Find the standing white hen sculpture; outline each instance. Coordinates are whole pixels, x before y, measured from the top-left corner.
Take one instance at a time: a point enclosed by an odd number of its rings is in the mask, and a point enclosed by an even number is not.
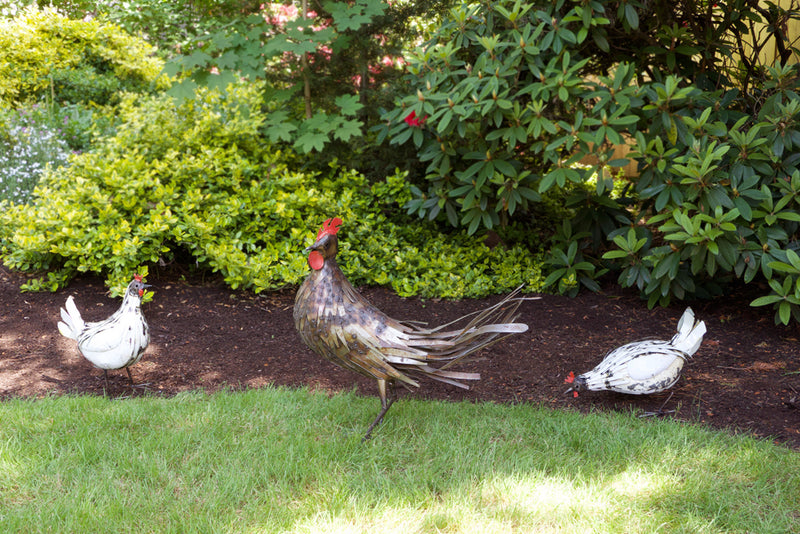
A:
[[[673,386],[679,378],[684,364],[699,348],[706,330],[703,320],[695,324],[695,317],[691,308],[687,308],[679,321],[676,334],[670,341],[648,340],[630,343],[610,351],[599,365],[592,370],[576,377],[571,371],[565,382],[573,385],[569,390],[577,397],[579,391],[585,390],[596,391],[605,390],[638,395],[659,393]]]
[[[127,287],[122,304],[119,309],[106,320],[96,322],[84,323],[71,295],[66,302],[65,308],[61,308],[62,321],[58,323],[59,332],[67,338],[77,340],[79,352],[91,363],[104,371],[105,384],[108,389],[108,370],[112,370],[125,368],[133,386],[133,381],[129,367],[140,360],[150,340],[149,329],[140,307],[144,289],[150,285],[142,283],[142,277],[137,274]]]

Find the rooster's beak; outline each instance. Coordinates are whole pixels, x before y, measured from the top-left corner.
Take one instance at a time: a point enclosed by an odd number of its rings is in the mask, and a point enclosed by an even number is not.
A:
[[[303,253],[306,254],[313,250],[318,250],[318,241],[315,241],[313,244],[307,247],[303,250]]]

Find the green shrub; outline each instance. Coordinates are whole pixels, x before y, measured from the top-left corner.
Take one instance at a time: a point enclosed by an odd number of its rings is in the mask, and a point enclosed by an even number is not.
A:
[[[308,4],[305,19],[301,3],[274,2],[256,3],[251,12],[196,38],[194,43],[166,63],[165,71],[177,80],[169,92],[178,98],[191,98],[196,86],[223,88],[231,81],[246,77],[252,82],[265,85],[265,105],[271,110],[263,127],[264,136],[274,145],[284,146],[305,156],[301,161],[305,169],[324,170],[330,162],[337,161],[368,174],[371,179],[380,179],[398,168],[405,169],[417,164],[412,147],[377,146],[369,127],[379,122],[382,109],[392,102],[396,93],[406,89],[397,82],[402,72],[404,46],[418,38],[420,18],[432,19],[450,1],[380,2],[369,0],[324,2]]]
[[[12,19],[0,20],[0,104],[15,107],[23,103],[40,101],[52,92],[57,103],[94,103],[100,105],[115,103],[122,91],[147,92],[155,87],[166,88],[167,79],[159,76],[163,66],[162,61],[153,56],[154,49],[141,39],[129,35],[115,26],[94,21],[71,20],[52,10],[39,10],[29,7]]]
[[[702,8],[679,1],[682,9],[664,15],[677,25],[667,28],[661,18],[642,17],[659,6],[634,3],[561,1],[529,4],[508,0],[487,0],[454,8],[431,40],[418,50],[410,64],[410,93],[387,113],[379,134],[395,144],[413,144],[427,167],[425,177],[415,177],[414,197],[404,206],[410,213],[464,227],[471,233],[528,217],[543,194],[557,188],[566,192],[567,223],[559,225],[546,263],[550,271],[544,285],[573,296],[583,286],[598,290],[596,279],[610,270],[622,286],[638,288],[651,306],[681,299],[721,295],[728,285],[762,279],[773,291],[753,305],[775,305],[778,322],[800,317],[800,262],[795,255],[800,224],[800,171],[797,148],[800,143],[800,77],[796,66],[756,64],[757,54],[745,57],[739,66],[719,57],[729,54],[751,29],[737,20],[772,22],[778,30],[768,36],[752,35],[754,49],[772,38],[783,61],[795,54],[787,44],[782,24],[799,15],[769,3],[769,10],[736,0]],[[632,141],[640,173],[637,178],[615,180],[615,169],[629,160],[612,160],[611,149]],[[632,43],[646,43],[649,35],[653,44],[671,42],[669,49],[649,45],[631,54]],[[598,162],[587,169],[576,164],[589,154]],[[701,32],[687,13],[707,22]]]
[[[13,17],[29,5],[45,6],[54,8],[71,19],[83,19],[88,16],[113,23],[132,35],[139,35],[157,48],[160,55],[178,52],[198,35],[224,25],[248,11],[257,9],[260,3],[255,1],[207,0],[193,0],[189,2],[176,2],[172,0],[130,0],[120,1],[98,0],[0,0],[0,16]]]
[[[390,284],[400,295],[475,296],[507,290],[525,281],[532,290],[541,285],[536,256],[523,246],[491,248],[461,232],[442,236],[432,224],[408,224],[398,216],[397,202],[404,203],[410,196],[403,173],[372,185],[359,173],[333,166],[325,176],[291,171],[298,156],[274,149],[257,134],[266,118],[262,111],[263,95],[252,85],[231,86],[226,93],[203,90],[177,107],[170,97],[124,98],[120,105],[121,123],[115,136],[100,142],[94,150],[74,157],[70,166],[44,174],[29,206],[0,205],[0,244],[6,265],[26,271],[49,273],[27,285],[28,289],[57,289],[79,272],[103,273],[116,292],[122,289],[133,271],[179,260],[189,254],[202,267],[221,273],[232,288],[249,288],[257,292],[299,283],[308,271],[302,249],[310,243],[321,221],[333,215],[343,217],[341,266],[353,283]]]
[[[726,289],[741,283],[767,282],[771,293],[752,302],[753,306],[774,305],[776,322],[788,323],[792,317],[800,320],[800,263],[796,257],[800,225],[800,171],[797,147],[800,142],[800,80],[796,66],[765,68],[760,111],[755,118],[744,112],[736,90],[709,92],[690,86],[682,87],[675,77],[643,86],[636,94],[644,104],[636,110],[640,117],[631,156],[639,162],[640,176],[621,181],[616,194],[598,195],[586,188],[584,198],[574,202],[569,224],[565,224],[546,262],[553,268],[545,283],[563,293],[576,294],[579,283],[596,290],[595,277],[610,270],[616,274],[619,285],[638,289],[650,306],[665,305],[675,299],[707,298],[722,295]]]
[[[628,264],[618,264],[622,286],[637,285],[652,305],[695,296],[721,295],[724,287],[737,279],[747,283],[762,278],[774,290],[770,298],[756,300],[755,305],[776,304],[776,320],[787,324],[792,314],[800,319],[800,290],[791,254],[797,249],[800,224],[800,169],[797,152],[800,140],[800,80],[796,66],[767,68],[762,92],[763,104],[756,118],[737,109],[736,91],[712,93],[690,87],[681,88],[672,80],[646,87],[643,128],[636,136],[636,151],[631,155],[640,161],[641,173],[636,182],[639,212],[647,215],[646,224],[637,228],[643,239],[635,249],[626,248],[620,235],[610,235],[619,250],[625,250]],[[603,256],[612,260],[620,257],[617,249]],[[634,265],[640,274],[632,276]]]
[[[393,144],[413,143],[417,147],[420,160],[427,163],[426,176],[405,208],[421,217],[445,218],[454,226],[465,226],[470,233],[508,223],[515,215],[528,212],[546,190],[586,181],[596,174],[598,194],[612,187],[608,167],[623,163],[610,160],[612,146],[623,142],[620,132],[638,120],[632,109],[638,104],[631,83],[636,71],[628,64],[620,64],[613,75],[587,79],[589,57],[582,54],[592,27],[608,22],[601,11],[583,3],[558,2],[530,4],[509,0],[486,0],[455,7],[430,41],[420,48],[410,60],[408,82],[412,91],[395,108],[385,114],[379,140],[388,136]],[[594,168],[576,168],[574,164],[591,153],[600,163]]]

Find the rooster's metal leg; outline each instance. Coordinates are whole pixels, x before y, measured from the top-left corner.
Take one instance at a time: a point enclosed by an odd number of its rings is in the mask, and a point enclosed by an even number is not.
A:
[[[132,387],[134,387],[134,381],[133,381],[131,372],[129,367],[126,367],[127,374],[128,374],[131,386]]]
[[[386,380],[378,380],[379,392],[380,395],[382,408],[378,415],[368,428],[366,434],[362,439],[362,443],[369,439],[374,428],[382,422],[383,418],[395,400],[393,392],[394,388],[393,382],[389,383],[391,396],[387,399],[387,393]]]
[[[105,385],[104,394],[109,389],[108,374],[106,369],[104,369],[104,373]]]
[[[384,416],[388,411],[395,399],[392,399],[387,402],[385,400],[382,404],[382,408],[375,420],[369,426],[365,435],[362,439],[362,443],[363,442],[371,438],[371,434],[373,430],[378,424],[382,422]]]

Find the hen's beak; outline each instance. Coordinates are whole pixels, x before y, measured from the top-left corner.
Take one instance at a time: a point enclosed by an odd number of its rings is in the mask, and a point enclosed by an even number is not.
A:
[[[152,285],[142,283],[140,289],[138,290],[138,294],[140,298],[143,297],[145,287],[146,288],[152,287]]]

